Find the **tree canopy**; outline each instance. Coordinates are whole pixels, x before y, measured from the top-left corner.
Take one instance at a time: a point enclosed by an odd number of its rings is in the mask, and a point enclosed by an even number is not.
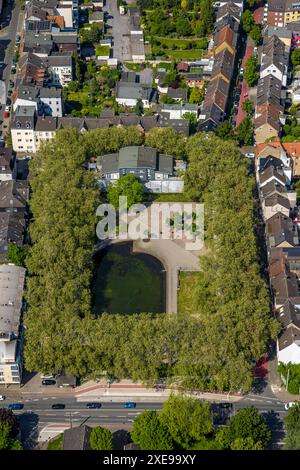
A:
[[[258,65],[257,58],[253,55],[252,55],[247,59],[245,67],[244,77],[247,83],[250,87],[254,86],[257,82],[259,77],[258,69]]]
[[[133,174],[128,174],[120,178],[115,182],[109,186],[107,197],[109,202],[117,208],[119,207],[119,196],[126,196],[128,208],[132,205],[143,201],[144,193],[143,186]]]
[[[113,443],[112,434],[110,430],[99,426],[92,429],[90,436],[90,445],[92,450],[113,450]]]
[[[284,447],[287,450],[300,450],[300,403],[298,403],[290,408],[289,409],[287,415],[284,419],[286,430],[286,434],[285,438]]]
[[[133,424],[131,435],[133,442],[139,445],[142,450],[170,450],[174,449],[174,446],[172,438],[168,430],[165,425],[161,422],[160,417],[156,411],[152,410],[146,410],[141,414],[137,416]]]

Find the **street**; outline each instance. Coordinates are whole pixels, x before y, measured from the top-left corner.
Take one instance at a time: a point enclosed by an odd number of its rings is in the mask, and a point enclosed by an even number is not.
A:
[[[136,408],[130,409],[125,409],[123,405],[126,400],[125,397],[123,402],[115,402],[106,398],[99,400],[84,399],[86,401],[80,401],[70,396],[64,396],[40,397],[36,396],[19,400],[24,404],[24,408],[19,411],[15,411],[15,415],[20,415],[20,420],[22,440],[25,448],[29,449],[35,447],[38,441],[42,438],[47,440],[47,436],[51,436],[59,433],[67,427],[74,425],[87,424],[93,426],[101,425],[109,428],[113,431],[120,429],[130,430],[133,422],[136,417],[146,409],[155,410],[160,410],[163,405],[163,401],[159,402],[147,401],[141,398],[133,400],[137,403]],[[251,405],[255,406],[266,419],[272,431],[272,448],[276,448],[282,444],[284,434],[283,429],[283,419],[286,414],[283,403],[276,398],[264,397],[258,397],[254,395],[249,395],[233,404],[233,414],[240,409]],[[100,409],[90,409],[86,408],[86,403],[92,401],[100,401],[102,405]],[[65,409],[57,410],[50,408],[55,403],[61,403],[65,404]],[[13,399],[6,399],[0,406],[4,407],[13,402]]]
[[[4,105],[0,111],[0,121],[3,122],[4,107],[5,107],[9,81],[11,77],[11,69],[13,57],[15,53],[15,42],[16,34],[21,31],[23,14],[20,15],[21,9],[19,3],[9,1],[4,5],[1,17],[1,22],[5,22],[5,19],[8,15],[12,15],[9,23],[5,23],[6,25],[0,32],[0,62],[4,62],[4,66],[0,70],[2,84],[0,88],[0,101],[2,105]]]

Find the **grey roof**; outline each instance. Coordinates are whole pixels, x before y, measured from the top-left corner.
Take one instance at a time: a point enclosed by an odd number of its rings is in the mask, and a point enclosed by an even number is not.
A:
[[[266,231],[268,239],[269,246],[274,247],[279,245],[284,242],[289,244],[293,246],[297,243],[298,239],[297,234],[297,230],[294,226],[292,219],[279,212],[277,213],[267,220],[266,225]]]
[[[197,104],[194,104],[184,103],[182,104],[164,104],[161,106],[162,112],[166,112],[169,110],[182,110],[185,112],[194,111],[198,111],[199,107]]]
[[[169,87],[168,90],[167,94],[170,98],[174,99],[178,99],[187,100],[187,93],[186,89],[182,88],[175,88]]]
[[[40,132],[55,131],[57,128],[57,121],[56,117],[46,116],[38,116],[36,120],[35,129],[35,131]]]
[[[269,100],[273,104],[282,111],[284,106],[280,104],[281,95],[281,91],[282,85],[281,81],[272,75],[268,74],[266,77],[259,79],[257,87],[257,105],[261,105]]]
[[[259,180],[260,186],[271,178],[273,179],[277,179],[283,185],[285,185],[287,181],[285,176],[282,171],[278,167],[277,169],[272,165],[268,165],[267,168],[260,172],[259,176]]]
[[[18,106],[13,116],[11,127],[13,129],[34,129],[35,119],[36,111],[35,113],[35,108],[32,106]]]
[[[119,154],[117,153],[111,153],[113,154],[108,154],[101,156],[97,158],[97,165],[102,168],[103,173],[111,173],[118,172],[119,170],[118,166],[119,162]]]
[[[186,119],[171,119],[169,118],[169,114],[166,114],[162,113],[159,117],[158,126],[162,128],[171,128],[178,132],[183,132],[187,137],[189,134],[189,121]]]
[[[21,83],[18,88],[17,96],[18,98],[30,101],[36,102],[38,101],[38,97],[40,90],[37,86],[33,85],[26,85],[22,83]]]
[[[62,97],[62,90],[61,88],[51,87],[43,87],[39,88],[39,94],[40,98],[57,98],[57,99]]]
[[[75,427],[65,430],[63,436],[63,450],[91,450],[89,441],[92,428],[85,425]]]
[[[48,20],[44,21],[26,20],[25,26],[25,30],[28,31],[35,31],[33,32],[42,31],[51,31],[52,25],[53,22]]]
[[[288,29],[285,27],[272,26],[268,26],[267,31],[266,31],[268,36],[273,36],[273,35],[284,38],[289,39],[293,38],[292,37],[292,31]]]
[[[69,34],[63,34],[61,33],[57,34],[53,33],[52,35],[53,41],[57,44],[78,44],[79,42],[79,38],[77,34],[75,33]]]
[[[23,210],[26,208],[29,198],[29,189],[27,181],[15,181],[12,180],[0,182],[0,210],[18,209]]]
[[[71,67],[72,65],[72,56],[71,54],[67,54],[65,55],[62,54],[58,55],[52,55],[48,57],[47,56],[46,62],[50,67],[53,66],[63,66],[61,67],[67,66]]]
[[[273,169],[282,169],[284,165],[281,159],[274,157],[270,155],[270,156],[260,158],[259,161],[259,171],[260,173],[267,169],[267,168],[271,166],[275,168]]]
[[[241,11],[240,7],[234,4],[234,2],[230,1],[218,8],[217,14],[216,17],[216,21],[220,21],[224,16],[231,16],[237,19],[240,19],[241,15]]]
[[[276,297],[277,303],[284,303],[287,299],[291,297],[295,297],[299,296],[298,280],[296,275],[291,272],[283,272],[278,275],[271,278],[271,284],[275,293]]]
[[[0,175],[3,174],[8,174],[8,173],[12,174],[15,164],[15,159],[13,154],[13,150],[10,148],[1,148],[0,151]]]
[[[48,55],[50,54],[53,48],[53,40],[50,32],[42,32],[38,33],[33,31],[26,31],[24,41],[24,52],[45,53]]]
[[[214,59],[214,63],[212,73],[212,78],[217,76],[217,75],[221,74],[229,80],[231,80],[233,73],[234,67],[235,55],[231,53],[228,49],[223,49],[222,51],[215,55]]]
[[[119,150],[119,169],[128,168],[144,168],[146,167],[154,169],[156,168],[157,160],[157,149],[152,148],[148,147],[131,146],[129,147],[124,147]]]
[[[289,325],[293,324],[299,328],[300,328],[300,308],[294,305],[292,301],[289,299],[287,299],[283,306],[280,309],[278,313],[277,318],[284,327],[288,327]]]
[[[262,196],[264,199],[269,196],[275,194],[280,194],[286,197],[287,197],[287,191],[286,187],[282,185],[275,180],[272,180],[269,182],[260,189]]]
[[[99,21],[99,22],[104,20],[104,13],[101,11],[93,11],[91,15],[89,15],[89,20],[95,21]]]
[[[6,256],[10,242],[15,244],[19,246],[23,245],[24,230],[25,224],[24,214],[13,214],[4,212],[0,212],[0,261],[3,262],[7,261]]]
[[[75,376],[67,375],[59,375],[56,380],[57,385],[58,387],[67,386],[75,387],[76,385],[77,380]]]
[[[10,265],[0,264],[0,336],[8,338],[12,335],[18,336],[20,316],[21,312],[23,291],[26,268]]]
[[[124,99],[145,99],[150,100],[153,93],[152,88],[138,83],[133,83],[119,82],[116,88],[116,92],[117,98]]]
[[[288,56],[285,50],[285,44],[276,36],[274,35],[270,37],[265,37],[262,50],[261,61],[261,65],[260,70],[262,71],[269,67],[269,66],[273,64],[283,73],[288,63]]]
[[[287,209],[289,209],[291,208],[290,204],[289,199],[278,194],[274,194],[265,198],[264,203],[266,207],[273,207],[278,204]]]
[[[284,330],[278,337],[278,346],[280,351],[286,348],[292,344],[296,342],[297,342],[299,346],[300,338],[300,330],[294,326],[290,326],[290,327]]]

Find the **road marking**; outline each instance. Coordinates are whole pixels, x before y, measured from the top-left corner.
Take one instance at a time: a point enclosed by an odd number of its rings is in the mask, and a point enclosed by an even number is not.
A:
[[[48,400],[50,398],[48,397],[44,398],[41,399],[43,400]]]

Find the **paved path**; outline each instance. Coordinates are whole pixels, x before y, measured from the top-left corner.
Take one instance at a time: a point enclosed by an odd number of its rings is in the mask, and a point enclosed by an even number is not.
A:
[[[241,94],[236,122],[236,128],[246,116],[245,112],[244,112],[242,107],[244,102],[247,98],[248,91],[248,87],[245,78],[242,83]],[[247,45],[245,53],[245,54],[243,58],[242,65],[245,71],[245,66],[246,62],[251,55],[253,51],[253,46],[248,44]]]
[[[113,36],[113,57],[117,59],[122,62],[129,61],[131,60],[129,28],[129,18],[128,14],[124,15],[120,15],[117,5],[117,0],[108,0],[104,8],[104,12],[106,10],[110,18],[107,19],[106,23],[109,27],[107,30],[107,34]]]

